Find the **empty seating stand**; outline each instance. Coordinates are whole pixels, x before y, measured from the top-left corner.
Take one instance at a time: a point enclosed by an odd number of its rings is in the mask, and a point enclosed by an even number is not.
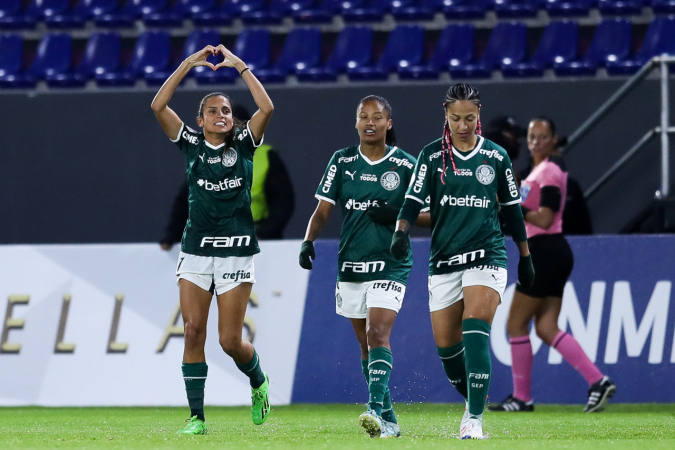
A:
[[[155,81],[151,76],[153,73],[167,70],[169,63],[170,49],[168,32],[162,31],[143,32],[137,40],[131,60],[127,67],[125,67],[120,70],[106,73],[96,76],[96,83],[102,86],[129,86],[134,84],[137,78],[143,78],[147,75],[151,75],[147,81],[151,83]]]
[[[675,17],[656,17],[650,24],[642,45],[633,59],[629,58],[622,60],[607,62],[607,70],[609,74],[617,75],[626,74],[632,74],[636,72],[652,57],[664,54],[675,55]]]
[[[424,30],[421,26],[405,25],[400,25],[395,28],[390,35],[385,49],[381,58],[375,65],[358,67],[352,69],[348,69],[349,78],[353,80],[382,80],[387,78],[390,72],[393,72],[413,66],[418,65],[422,62],[424,47]]]
[[[290,31],[278,60],[275,66],[268,69],[257,70],[256,75],[262,82],[283,82],[288,74],[294,74],[305,69],[313,68],[319,65],[321,53],[321,34],[319,29],[315,28],[297,28]]]
[[[361,26],[346,26],[341,31],[332,52],[325,65],[321,67],[305,68],[296,70],[299,81],[331,81],[336,79],[339,73],[344,73],[348,70],[366,66],[371,60],[373,33],[371,27]]]

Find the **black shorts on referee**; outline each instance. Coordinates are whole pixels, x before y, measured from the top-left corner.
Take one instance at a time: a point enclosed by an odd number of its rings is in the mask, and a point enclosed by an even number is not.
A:
[[[528,239],[528,243],[535,271],[535,277],[533,285],[527,289],[518,284],[515,290],[529,296],[538,298],[549,297],[562,297],[565,285],[573,269],[574,259],[571,249],[563,234],[553,234],[551,235],[538,235]]]

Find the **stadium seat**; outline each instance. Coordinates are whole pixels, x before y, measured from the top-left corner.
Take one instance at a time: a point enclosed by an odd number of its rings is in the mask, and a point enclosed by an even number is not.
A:
[[[531,77],[542,76],[545,68],[550,67],[557,63],[559,64],[571,61],[576,58],[578,51],[578,46],[579,30],[578,23],[573,21],[564,21],[560,22],[551,22],[545,29],[535,52],[530,61],[512,64],[503,67],[502,72],[505,77]]]
[[[365,0],[324,0],[314,6],[308,8],[304,8],[293,13],[294,22],[311,24],[318,23],[331,23],[334,16],[339,15],[342,10],[362,7],[366,3]]]
[[[645,4],[645,0],[598,0],[598,8],[603,15],[638,15],[642,13],[642,8]]]
[[[236,69],[224,67],[214,71],[207,67],[203,66],[199,67],[195,67],[191,72],[198,84],[214,84],[233,83],[236,79],[238,75]],[[188,36],[183,49],[183,59],[203,48],[207,45],[211,45],[216,46],[220,44],[220,35],[218,31],[214,30],[203,31],[201,30],[195,30]],[[222,55],[215,56],[209,56],[206,60],[215,65],[222,60]]]
[[[568,17],[587,16],[590,11],[592,0],[548,0],[546,3],[546,10],[549,16],[554,17]]]
[[[270,60],[270,34],[269,30],[263,29],[251,29],[243,29],[238,36],[234,46],[233,53],[240,57],[244,61],[251,70],[256,71],[268,68]]]
[[[451,19],[481,19],[485,17],[489,0],[422,0],[424,4],[436,9],[439,9],[432,5],[440,5],[440,9],[442,9],[446,18]]]
[[[403,79],[437,79],[441,70],[446,70],[450,67],[459,66],[469,63],[474,57],[474,26],[471,24],[459,24],[455,25],[449,25],[444,28],[437,43],[434,51],[427,65],[415,65],[403,68],[399,68],[399,76]]]
[[[515,18],[536,17],[538,9],[539,0],[500,0],[495,3],[495,12],[499,18]]]
[[[72,40],[69,34],[55,34],[47,33],[42,38],[38,46],[37,53],[28,71],[12,74],[2,78],[1,84],[4,86],[15,87],[33,87],[38,80],[58,74],[65,73],[70,69],[72,53]],[[16,54],[16,47],[10,50]]]
[[[77,11],[70,8],[71,0],[35,0],[30,8],[36,17],[44,20],[48,27],[53,28],[83,28],[85,21],[85,17],[77,13]]]
[[[132,27],[135,19],[142,17],[150,17],[154,14],[167,12],[167,0],[127,0],[123,7],[119,10],[115,12],[96,16],[94,20],[97,26],[106,27]]]
[[[603,66],[610,62],[621,61],[628,57],[631,45],[631,24],[629,20],[616,18],[618,19],[605,19],[598,26],[588,51],[581,61],[569,61],[554,64],[555,71],[557,75],[564,76],[595,75],[598,66]]]
[[[21,36],[17,34],[5,34],[0,36],[0,87],[15,88],[27,88],[34,87],[37,79],[28,73],[22,71],[23,53],[23,44]]]
[[[395,3],[392,9],[392,14],[397,21],[411,21],[432,20],[434,15],[434,8],[423,3],[399,4]]]
[[[351,80],[382,80],[387,78],[390,72],[395,71],[412,66],[419,65],[422,59],[424,50],[424,30],[421,26],[413,25],[399,25],[391,32],[382,56],[375,66],[365,66],[348,69],[348,75]]]
[[[239,16],[245,13],[257,11],[265,8],[266,0],[232,0],[223,2],[223,7],[226,7],[234,16]]]
[[[484,53],[480,59],[476,62],[459,66],[449,66],[450,73],[453,77],[460,78],[487,78],[491,76],[491,71],[501,66],[502,69],[512,64],[522,62],[525,56],[526,48],[526,29],[525,24],[517,22],[511,22],[509,23],[498,23],[493,30]]]
[[[291,73],[295,74],[298,70],[302,70],[318,66],[320,60],[321,48],[321,31],[317,28],[294,28],[290,32],[287,38],[278,61],[274,67],[269,69],[258,70],[256,74],[261,81],[270,82],[283,82],[287,74]]]
[[[650,24],[641,47],[633,59],[629,59],[617,61],[607,61],[607,72],[612,75],[631,74],[636,72],[651,58],[655,56],[664,54],[675,55],[675,17],[656,17]]]
[[[341,31],[329,59],[323,67],[308,68],[296,70],[299,81],[331,81],[336,79],[338,73],[346,72],[349,69],[365,66],[370,62],[372,50],[372,41],[373,33],[371,27],[359,26],[346,26]]]
[[[181,7],[186,10],[188,16],[191,16],[193,23],[197,26],[221,26],[231,24],[234,13],[231,4],[224,2],[218,7],[216,0],[180,0],[179,5],[185,5]]]
[[[343,4],[342,15],[344,21],[349,23],[356,22],[368,22],[381,21],[383,18],[385,13],[391,12],[395,6],[399,8],[413,4],[414,0],[370,0],[369,4],[358,7],[351,5],[347,8]]]
[[[102,86],[118,86],[133,85],[137,77],[144,77],[145,75],[166,70],[169,64],[170,48],[170,41],[169,34],[164,31],[142,32],[136,43],[131,61],[127,67],[120,71],[104,73],[96,76],[97,83]],[[157,80],[150,79],[147,83],[151,84]]]
[[[22,7],[22,0],[0,0],[0,29],[30,29],[35,28],[37,20],[35,13],[28,8],[24,9]]]
[[[47,82],[50,86],[59,87],[71,87],[84,86],[87,80],[106,73],[110,73],[119,70],[120,61],[121,39],[119,33],[107,32],[92,33],[87,43],[85,53],[82,60],[76,70],[71,72],[66,72],[47,76]]]
[[[675,13],[675,0],[652,0],[651,5],[652,9],[655,14],[670,14]]]

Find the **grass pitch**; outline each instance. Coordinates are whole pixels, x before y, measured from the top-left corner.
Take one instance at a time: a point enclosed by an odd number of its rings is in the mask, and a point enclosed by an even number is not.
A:
[[[484,430],[490,437],[484,441],[460,441],[457,436],[464,405],[454,404],[396,404],[396,409],[403,437],[388,440],[370,439],[358,426],[357,419],[364,407],[360,405],[297,405],[273,407],[272,413],[263,426],[252,425],[249,407],[206,408],[209,435],[188,437],[176,435],[175,430],[182,428],[189,412],[187,408],[0,408],[0,449],[190,449],[194,448],[285,449],[311,448],[316,449],[410,449],[478,447],[504,450],[515,449],[675,449],[675,405],[652,404],[634,405],[610,404],[607,412],[583,415],[581,406],[537,405],[534,413],[485,413]]]

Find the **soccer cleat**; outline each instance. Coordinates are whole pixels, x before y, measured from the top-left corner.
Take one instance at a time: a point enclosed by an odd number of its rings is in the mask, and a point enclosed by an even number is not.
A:
[[[582,412],[600,412],[604,410],[610,398],[613,396],[616,391],[616,386],[606,375],[601,380],[595,383],[589,388],[588,395],[588,403]]]
[[[390,422],[382,419],[381,438],[396,438],[401,436],[400,428],[398,424],[394,422]]]
[[[377,415],[375,411],[369,409],[364,413],[359,416],[359,423],[362,428],[369,434],[371,438],[381,437],[383,428],[383,422],[381,418]]]
[[[257,425],[261,425],[265,422],[270,411],[269,392],[269,378],[265,372],[265,382],[258,388],[252,388],[252,404],[251,411],[253,423]]]
[[[469,413],[468,408],[469,410],[468,402],[465,402],[465,407],[464,411],[463,416],[460,423],[460,435],[462,431],[462,429],[464,429],[469,418]]]
[[[204,421],[198,419],[196,415],[185,421],[189,423],[185,427],[185,428],[176,432],[177,434],[186,435],[202,435],[207,434],[207,427]]]
[[[488,411],[495,411],[518,412],[530,412],[534,411],[534,406],[532,401],[526,402],[515,397],[511,394],[503,401],[500,404],[488,407]]]
[[[460,431],[460,437],[462,440],[467,439],[476,439],[480,440],[484,439],[482,428],[482,419],[478,417],[474,416],[470,416],[467,420],[463,426]]]

